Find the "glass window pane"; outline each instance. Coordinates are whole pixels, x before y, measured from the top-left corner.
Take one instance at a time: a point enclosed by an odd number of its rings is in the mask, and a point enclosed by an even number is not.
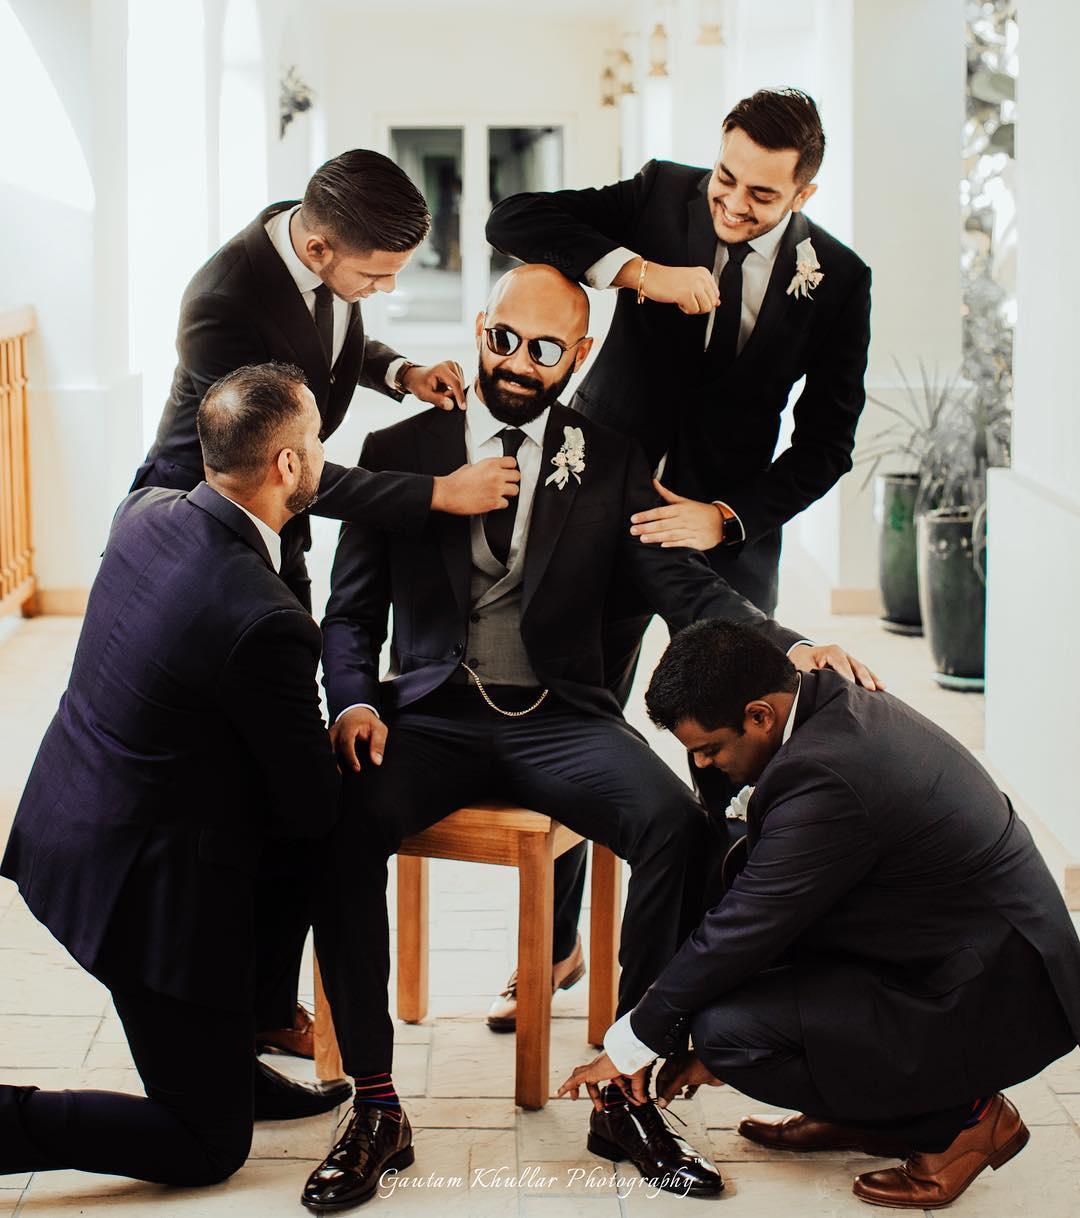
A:
[[[387,302],[389,316],[394,320],[413,323],[460,321],[462,316],[461,231],[460,206],[463,175],[463,132],[461,128],[392,128],[390,157],[404,170],[425,196],[432,219],[431,231],[398,278],[398,286]]]
[[[492,205],[511,195],[527,191],[549,191],[559,189],[563,186],[563,129],[558,126],[538,127],[490,127],[488,134],[489,160],[489,191]],[[519,260],[491,249],[490,277],[492,283]]]

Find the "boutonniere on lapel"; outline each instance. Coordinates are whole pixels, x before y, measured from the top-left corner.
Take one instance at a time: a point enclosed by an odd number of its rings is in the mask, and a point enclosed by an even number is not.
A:
[[[810,237],[800,242],[796,247],[796,272],[789,285],[785,294],[812,299],[812,294],[824,278],[824,274],[820,269],[820,265]]]
[[[557,468],[545,481],[545,486],[554,482],[559,490],[565,489],[572,474],[579,484],[585,468],[585,443],[582,430],[576,427],[564,426],[564,441],[561,448],[550,461]]]
[[[725,817],[730,820],[746,821],[749,802],[754,790],[754,786],[744,786],[730,801],[725,810]]]

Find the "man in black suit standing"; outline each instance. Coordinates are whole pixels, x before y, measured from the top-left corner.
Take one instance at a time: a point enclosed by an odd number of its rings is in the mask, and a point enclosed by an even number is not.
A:
[[[199,406],[198,423],[208,478],[189,492],[149,488],[129,495],[117,512],[89,602],[68,686],[42,743],[19,806],[0,872],[17,883],[28,906],[80,963],[108,986],[147,1094],[143,1097],[92,1091],[54,1092],[0,1085],[0,1173],[74,1168],[175,1184],[209,1184],[231,1175],[246,1159],[254,1117],[284,1118],[326,1111],[349,1095],[349,1086],[306,1087],[271,1070],[253,1057],[255,961],[253,879],[265,840],[325,836],[337,816],[340,780],[319,706],[316,683],[321,637],[309,614],[280,578],[281,528],[311,503],[323,467],[319,412],[298,368],[278,365],[241,368],[214,386]]]
[[[870,693],[827,672],[799,673],[767,639],[728,623],[703,621],[675,637],[653,675],[645,701],[654,722],[673,731],[700,765],[721,768],[737,783],[756,783],[747,811],[749,855],[743,870],[634,1009],[608,1030],[605,1055],[574,1073],[560,1092],[637,1070],[630,1086],[645,1095],[645,1068],[658,1054],[669,1057],[656,1082],[662,1098],[720,1079],[766,1103],[800,1110],[797,1116],[745,1119],[739,1133],[763,1145],[790,1151],[841,1149],[904,1158],[903,1166],[857,1176],[854,1194],[872,1204],[924,1210],[948,1205],[988,1166],[998,1168],[1025,1146],[1029,1133],[1002,1089],[1030,1077],[1074,1047],[1080,1034],[1080,944],[1059,891],[1023,823],[980,764],[945,732],[885,692]],[[695,1054],[672,1054],[688,1022]]]
[[[371,1197],[383,1170],[412,1162],[411,1132],[392,1083],[393,1026],[387,1008],[389,937],[385,897],[386,863],[401,841],[470,801],[497,795],[549,813],[585,837],[603,842],[632,865],[621,948],[620,1010],[631,1009],[670,957],[699,910],[705,816],[687,788],[627,725],[604,679],[601,618],[614,572],[623,568],[674,628],[706,615],[746,621],[797,654],[800,666],[850,662],[840,648],[807,645],[733,592],[696,553],[642,546],[628,534],[628,515],[655,502],[645,461],[635,442],[560,405],[557,396],[589,353],[588,302],[582,289],[548,265],[518,267],[500,280],[476,326],[480,368],[464,414],[431,411],[368,437],[361,459],[366,468],[436,472],[501,451],[517,456],[522,490],[512,509],[464,520],[440,518],[418,539],[406,539],[360,523],[342,529],[324,627],[324,673],[336,747],[350,768],[340,830],[328,854],[336,868],[321,887],[315,939],[346,1069],[357,1085],[354,1114],[342,1138],[309,1180],[302,1199],[313,1208],[343,1207]],[[716,1169],[676,1136],[652,1106],[630,1115],[620,1090],[612,1088],[610,1108],[594,1117],[592,1134],[675,1191],[714,1196],[723,1186]],[[393,609],[393,678],[380,683],[378,659]]]
[[[321,415],[320,436],[324,441],[340,426],[358,384],[400,400],[406,392],[451,410],[463,399],[460,368],[451,362],[420,368],[365,333],[360,302],[376,292],[388,292],[429,229],[430,217],[422,195],[399,167],[382,154],[361,149],[346,152],[325,163],[311,178],[302,200],[273,204],[215,253],[193,278],[183,297],[177,336],[178,364],[154,445],[136,475],[131,489],[153,486],[190,490],[202,480],[202,462],[195,422],[200,400],[214,381],[241,366],[275,359],[301,367]],[[364,518],[393,529],[420,531],[430,509],[470,513],[505,503],[508,479],[495,462],[487,468],[450,474],[446,480],[388,478],[328,465],[313,512],[336,519]],[[294,942],[293,962],[281,977],[265,977],[260,989],[259,1041],[262,1046],[312,1057],[312,1020],[296,999],[300,954],[307,929],[292,906],[294,850],[277,874],[267,868],[268,891],[259,911],[271,937],[286,937]],[[283,528],[281,576],[307,610],[312,608],[305,555],[311,541],[307,513],[299,513]]]
[[[712,568],[767,615],[776,608],[782,525],[824,495],[851,466],[856,425],[865,401],[864,379],[870,330],[870,271],[860,258],[804,214],[824,152],[825,137],[814,101],[796,90],[762,90],[739,102],[724,119],[720,152],[713,170],[652,160],[634,177],[602,188],[516,195],[496,205],[486,226],[490,244],[524,260],[548,262],[590,287],[620,289],[609,334],[571,402],[576,409],[641,441],[652,469],[661,471],[663,505],[639,514],[632,529],[646,545],[690,546],[704,551]],[[652,615],[630,588],[614,597],[606,641],[609,677],[622,703],[629,696],[642,635]],[[556,898],[562,942],[572,941],[581,899],[580,852],[568,852],[556,866]],[[721,773],[690,769],[719,831],[734,790]],[[795,384],[804,376],[790,447],[774,457],[783,412]]]

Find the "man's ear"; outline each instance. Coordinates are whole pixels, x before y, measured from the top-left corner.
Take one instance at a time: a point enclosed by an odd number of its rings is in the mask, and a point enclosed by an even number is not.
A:
[[[816,182],[811,182],[802,188],[797,194],[792,204],[791,211],[796,212],[801,211],[805,205],[816,192],[818,188]]]
[[[296,452],[289,448],[283,448],[278,454],[275,463],[281,482],[287,486],[291,486],[296,480],[299,472],[300,464]]]
[[[574,362],[574,371],[579,370],[589,355],[595,340],[590,336],[582,340],[578,347]]]
[[[759,731],[769,732],[776,720],[775,710],[768,701],[761,699],[752,701],[746,705],[744,713],[744,730],[753,728]]]
[[[485,327],[486,315],[484,311],[480,311],[476,317],[475,330],[475,334],[478,350],[482,341],[483,331]]]
[[[321,269],[331,261],[333,256],[332,248],[323,236],[317,233],[309,233],[305,241],[304,250],[310,263],[314,264],[317,269]]]

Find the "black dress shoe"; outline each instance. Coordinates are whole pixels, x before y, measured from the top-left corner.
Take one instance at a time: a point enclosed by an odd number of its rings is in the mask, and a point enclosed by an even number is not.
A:
[[[303,1205],[314,1211],[328,1211],[344,1209],[361,1204],[375,1195],[382,1174],[389,1170],[401,1170],[414,1162],[411,1127],[403,1111],[392,1111],[381,1105],[361,1103],[355,1105],[344,1133],[323,1162],[309,1177],[301,1197]]]
[[[663,1190],[691,1197],[710,1197],[719,1195],[724,1189],[723,1179],[715,1166],[673,1131],[650,1099],[643,1105],[621,1104],[601,1112],[592,1111],[587,1147],[593,1153],[613,1161],[630,1160],[648,1182]]]
[[[292,1079],[255,1058],[254,1081],[254,1120],[286,1120],[303,1118],[328,1112],[349,1099],[352,1093],[351,1084],[344,1080],[333,1083],[310,1084]]]

